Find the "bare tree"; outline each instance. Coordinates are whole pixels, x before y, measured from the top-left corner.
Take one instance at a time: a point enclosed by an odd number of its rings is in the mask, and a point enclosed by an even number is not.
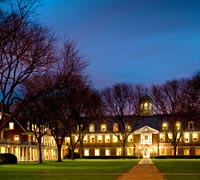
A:
[[[43,26],[34,22],[28,20],[29,13],[31,13],[36,1],[30,1],[16,0],[17,5],[19,11],[12,11],[2,16],[1,15],[0,28],[0,83],[1,103],[1,110],[4,114],[4,112],[15,113],[14,99],[19,97],[19,90],[22,84],[26,79],[39,73],[43,73],[55,60],[53,52],[55,39],[53,35],[50,30]]]
[[[187,116],[188,114],[188,110],[190,99],[190,97],[188,93],[188,80],[184,79],[180,80],[175,80],[167,81],[165,84],[161,85],[153,85],[152,88],[152,96],[153,94],[155,109],[153,110],[159,114],[163,114],[163,117],[167,119],[162,123],[164,123],[162,128],[166,135],[166,137],[167,141],[171,143],[173,145],[174,151],[174,157],[176,157],[177,149],[177,147],[179,143],[183,133],[184,128],[185,128]]]
[[[120,84],[116,84],[103,90],[102,94],[103,100],[105,107],[105,112],[106,116],[111,114],[111,116],[108,121],[113,125],[115,122],[119,128],[119,132],[117,131],[113,131],[114,135],[117,136],[118,140],[121,142],[122,148],[122,154],[124,158],[126,154],[125,150],[127,142],[128,137],[134,130],[139,114],[140,114],[139,101],[142,95],[142,87],[140,86],[133,86],[128,84],[124,84],[122,83]]]
[[[73,154],[76,147],[77,143],[80,143],[79,147],[80,149],[80,158],[82,158],[82,154],[83,140],[85,135],[87,131],[86,131],[89,124],[94,117],[96,118],[100,116],[102,104],[101,97],[99,93],[88,85],[83,85],[75,87],[77,88],[73,90],[72,91],[72,95],[71,93],[70,98],[73,102],[74,103],[70,103],[72,110],[71,109],[72,114],[71,119],[72,123],[70,125],[71,129],[70,133],[71,159],[74,159]],[[76,139],[72,136],[76,135]]]

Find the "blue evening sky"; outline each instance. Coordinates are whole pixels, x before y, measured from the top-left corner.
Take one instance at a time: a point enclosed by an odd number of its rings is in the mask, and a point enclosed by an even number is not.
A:
[[[76,46],[89,61],[87,72],[95,87],[101,89],[119,82],[125,82],[135,84],[143,84],[147,86],[152,84],[163,83],[174,78],[190,77],[194,73],[200,69],[200,0],[41,0],[41,7],[37,10],[40,14],[39,19],[43,24],[53,29],[62,41],[69,39],[75,40]]]

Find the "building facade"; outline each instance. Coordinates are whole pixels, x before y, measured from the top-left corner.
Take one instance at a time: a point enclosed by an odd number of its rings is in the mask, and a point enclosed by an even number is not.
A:
[[[153,106],[151,98],[146,95],[140,103],[142,110],[141,116],[138,119],[133,129],[127,125],[128,136],[126,141],[125,152],[125,156],[149,158],[156,156],[172,156],[174,153],[174,148],[172,144],[169,140],[173,133],[170,129],[170,123],[165,115],[153,115]],[[84,133],[83,144],[82,148],[78,142],[75,152],[82,153],[84,157],[100,157],[105,156],[108,158],[112,156],[122,156],[123,148],[120,139],[124,135],[121,133],[117,122],[112,124],[109,123],[105,120],[96,120],[90,123]],[[21,124],[16,119],[12,120],[2,119],[0,116],[0,153],[11,153],[17,156],[18,161],[38,161],[39,157],[38,148],[38,144],[34,135],[29,129]],[[176,155],[179,156],[200,156],[200,116],[196,116],[195,118],[190,118],[186,119],[184,124],[178,119],[173,121],[181,131],[178,131],[180,138],[177,148]],[[54,139],[50,133],[42,137],[42,150],[43,160],[57,160],[57,147]],[[62,157],[66,156],[70,147],[70,141],[69,137],[66,137],[62,149]],[[78,137],[74,134],[73,138],[74,142]]]

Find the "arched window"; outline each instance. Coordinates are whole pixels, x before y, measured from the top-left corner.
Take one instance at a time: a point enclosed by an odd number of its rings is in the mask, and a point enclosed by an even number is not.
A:
[[[177,121],[175,126],[176,128],[176,130],[180,130],[181,128],[181,122]]]
[[[105,124],[101,124],[101,132],[106,132],[107,130],[107,125]]]
[[[94,124],[89,124],[89,132],[94,132],[95,131],[95,127]]]
[[[113,125],[113,132],[118,132],[119,130],[118,125],[119,124],[115,123]]]
[[[188,130],[194,130],[194,122],[193,121],[189,121],[188,124]]]
[[[167,122],[163,122],[162,127],[163,132],[164,131],[168,130],[168,123]]]

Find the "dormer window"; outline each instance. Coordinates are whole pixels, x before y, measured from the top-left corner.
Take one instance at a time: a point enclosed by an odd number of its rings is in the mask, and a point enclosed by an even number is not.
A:
[[[131,131],[131,126],[128,122],[126,125],[126,131]]]
[[[188,130],[194,130],[194,122],[193,121],[189,121],[188,124]]]
[[[9,130],[13,130],[14,128],[14,122],[9,122]]]
[[[176,126],[175,124],[176,130],[180,130],[181,128],[181,122],[177,121],[179,122],[176,122]]]
[[[95,127],[94,124],[89,124],[89,132],[94,132],[95,131]]]
[[[107,127],[106,124],[101,124],[101,132],[106,132],[107,131]]]
[[[164,131],[168,130],[168,123],[167,122],[163,122],[162,127],[163,132]]]
[[[118,125],[119,124],[115,123],[113,125],[113,132],[118,132],[119,130]]]

